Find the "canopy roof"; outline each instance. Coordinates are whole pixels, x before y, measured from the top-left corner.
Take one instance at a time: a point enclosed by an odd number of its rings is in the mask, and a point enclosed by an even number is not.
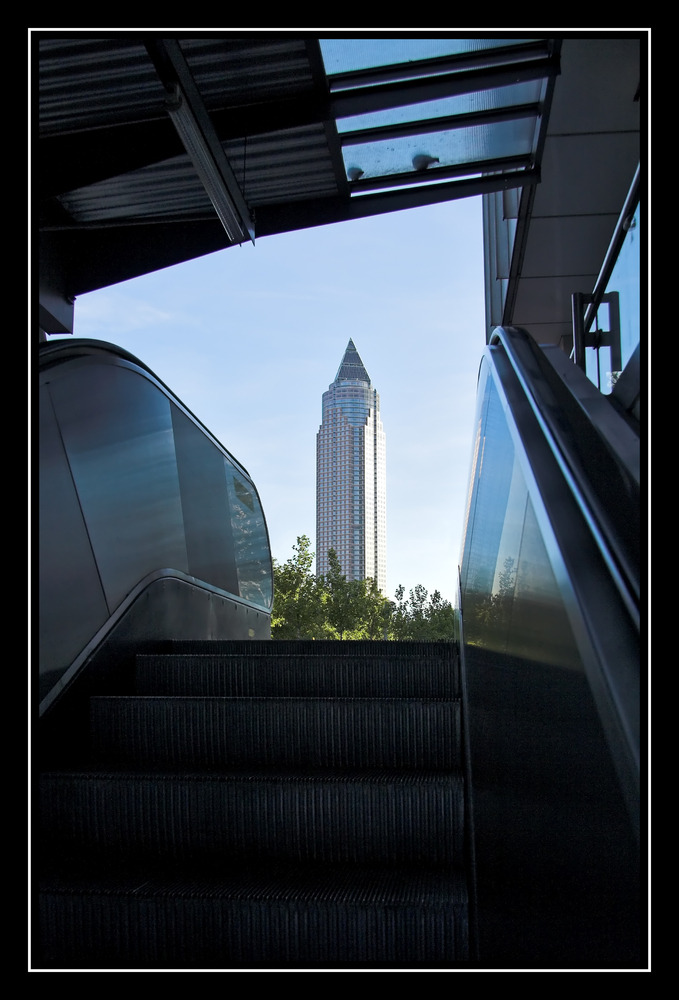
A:
[[[480,194],[484,195],[487,330],[504,323],[524,326],[540,343],[566,344],[571,332],[571,292],[591,292],[619,221],[620,211],[639,163],[644,35],[630,31],[523,38],[514,33],[492,38],[318,37],[295,31],[175,33],[36,29],[31,36],[36,85],[32,169],[34,216],[39,228],[39,324],[46,333],[73,332],[73,299],[81,294],[261,237]]]
[[[245,241],[279,233],[535,183],[540,177],[540,159],[553,82],[559,71],[559,41],[554,39],[321,38],[287,32],[200,34],[37,32],[33,36],[38,96],[33,178],[40,229],[41,284],[66,299]]]

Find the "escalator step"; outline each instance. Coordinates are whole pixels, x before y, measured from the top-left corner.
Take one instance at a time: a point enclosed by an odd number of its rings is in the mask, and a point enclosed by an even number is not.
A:
[[[178,767],[263,766],[396,767],[452,770],[460,765],[460,703],[455,701],[412,699],[356,699],[180,697],[97,697],[90,699],[93,752],[98,762],[110,762],[118,766],[140,762],[150,767]]]
[[[152,648],[144,651],[149,653],[176,654],[258,655],[262,654],[283,656],[298,655],[331,655],[349,658],[360,656],[387,656],[391,659],[400,659],[404,660],[421,657],[428,658],[435,656],[454,660],[458,653],[457,642],[449,640],[408,640],[404,641],[382,640],[306,640],[206,639],[168,640],[155,641]]]
[[[454,870],[315,869],[311,868],[273,869],[265,865],[204,877],[143,871],[119,877],[110,871],[103,877],[45,877],[42,887],[40,906],[42,961],[46,967],[211,967],[339,964],[404,967],[425,964],[439,967],[464,963],[468,957],[467,901],[464,876]]]
[[[346,656],[325,654],[283,656],[279,654],[239,655],[200,654],[168,655],[141,654],[136,657],[136,693],[140,695],[331,697],[383,697],[456,698],[460,696],[457,667],[453,658],[430,655],[410,659],[383,655]]]
[[[90,741],[82,750],[83,767],[51,770],[40,777],[39,890],[39,968],[104,968],[453,968],[465,965],[469,957],[461,719],[456,648],[453,643],[326,642],[248,642],[170,642],[136,657],[135,694],[90,697]]]
[[[101,853],[112,857],[214,858],[243,857],[331,863],[456,864],[462,855],[464,819],[462,780],[458,774],[405,771],[315,773],[254,771],[194,774],[105,772],[44,774],[40,781],[42,829],[49,850]]]

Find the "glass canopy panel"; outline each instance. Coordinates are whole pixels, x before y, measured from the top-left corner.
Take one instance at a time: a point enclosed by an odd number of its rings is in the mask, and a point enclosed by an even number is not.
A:
[[[536,131],[536,119],[523,119],[465,128],[350,145],[342,149],[345,167],[350,178],[352,170],[362,171],[361,180],[405,173],[415,173],[414,159],[423,154],[434,159],[432,166],[438,168],[469,164],[469,173],[480,172],[480,168],[475,168],[476,162],[518,156],[528,156],[532,153]],[[418,179],[426,180],[426,170],[417,173]]]
[[[463,95],[348,117],[337,121],[337,129],[344,138],[346,133],[369,128],[385,128],[391,126],[463,114],[496,110],[539,103],[542,95],[543,81],[536,80]]]
[[[400,185],[412,183],[429,184],[463,174],[470,176],[488,172],[496,162],[518,159],[513,169],[532,166],[536,152],[547,75],[536,69],[538,79],[525,79],[534,72],[526,68],[535,59],[543,60],[546,54],[540,40],[511,37],[490,39],[354,38],[323,39],[319,41],[332,93],[357,94],[357,100],[345,103],[345,114],[335,120],[347,176],[351,182],[362,181],[351,189],[354,196],[367,193],[370,180],[388,187],[389,178],[398,176]],[[394,87],[403,83],[402,104]],[[436,175],[427,174],[427,165],[436,168]],[[364,93],[366,111],[360,113]],[[428,87],[438,76],[439,86]],[[423,101],[427,88],[432,99]],[[427,157],[423,165],[417,158]]]
[[[495,39],[443,39],[409,38],[370,39],[352,38],[320,39],[320,45],[326,71],[329,77],[336,74],[376,68],[384,66],[482,51],[512,45],[518,45],[530,40],[512,37]]]

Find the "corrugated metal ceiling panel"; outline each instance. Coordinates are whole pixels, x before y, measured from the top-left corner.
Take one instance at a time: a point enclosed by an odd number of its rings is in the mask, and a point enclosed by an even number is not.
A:
[[[252,207],[286,200],[305,199],[312,195],[319,197],[334,195],[338,184],[330,164],[329,151],[324,129],[318,126],[266,136],[256,137],[244,147],[243,141],[227,143],[225,147],[246,200]],[[74,220],[81,223],[141,218],[213,216],[212,206],[188,158],[181,156],[62,195],[59,200]]]
[[[180,43],[188,64],[206,105],[210,110],[267,100],[298,96],[315,88],[309,64],[306,42],[300,38],[281,36],[269,38],[254,38],[191,39]]]
[[[39,126],[42,135],[165,116],[164,102],[165,92],[147,52],[143,37],[114,36],[104,38],[73,37],[41,39],[39,45]],[[299,95],[314,89],[305,40],[284,35],[277,38],[248,38],[186,39],[180,43],[206,105],[210,110]]]
[[[163,114],[164,90],[142,42],[128,39],[75,37],[41,39],[39,46],[38,79],[39,83],[39,129],[42,137],[112,124],[159,117]]]

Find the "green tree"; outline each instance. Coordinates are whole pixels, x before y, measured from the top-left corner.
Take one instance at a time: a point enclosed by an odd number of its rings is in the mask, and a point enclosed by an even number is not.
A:
[[[410,591],[406,600],[404,586],[398,586],[393,603],[384,597],[373,579],[347,580],[334,548],[328,551],[329,571],[325,577],[317,577],[312,569],[314,557],[308,536],[302,535],[297,538],[292,557],[282,564],[273,559],[274,587],[274,600],[272,616],[272,639],[336,639],[451,640],[455,634],[455,613],[450,603],[442,598],[438,590],[430,595],[424,586],[418,585]]]
[[[372,579],[348,580],[342,572],[340,562],[335,550],[331,548],[328,553],[329,571],[325,578],[325,584],[328,597],[327,611],[328,623],[333,634],[339,639],[382,639],[388,630],[390,605],[388,600],[383,596]]]
[[[450,602],[443,599],[438,589],[429,596],[427,589],[421,583],[409,591],[409,596],[405,599],[405,588],[400,584],[395,593],[396,601],[392,607],[391,622],[392,637],[398,640],[452,640],[455,635],[455,611]]]
[[[312,571],[314,556],[310,549],[311,543],[307,535],[298,536],[293,549],[293,556],[282,564],[273,559],[274,600],[271,623],[272,627],[272,637],[278,639],[314,639],[326,637],[326,615],[327,593],[324,584]]]

